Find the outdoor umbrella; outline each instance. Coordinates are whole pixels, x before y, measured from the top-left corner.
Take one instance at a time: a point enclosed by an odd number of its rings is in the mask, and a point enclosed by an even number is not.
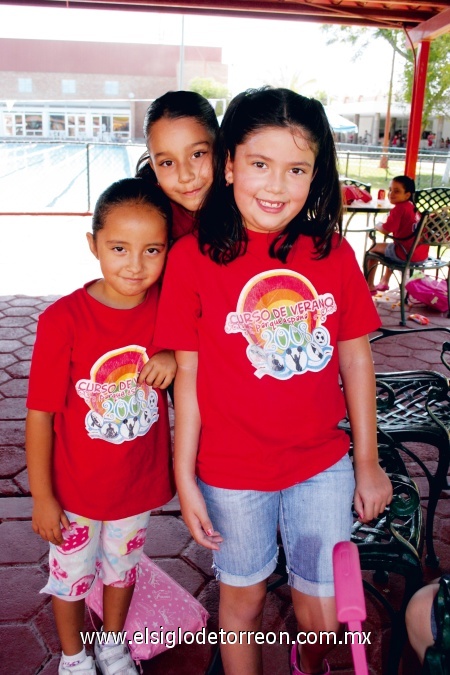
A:
[[[330,110],[326,105],[325,110],[330,125],[335,132],[346,133],[358,133],[358,126],[353,122],[343,117],[335,112]]]

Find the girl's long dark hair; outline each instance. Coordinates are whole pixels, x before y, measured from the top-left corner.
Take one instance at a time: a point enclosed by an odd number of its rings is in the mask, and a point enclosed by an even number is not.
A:
[[[286,128],[295,133],[299,131],[304,135],[315,155],[315,173],[307,200],[302,210],[278,235],[269,250],[271,256],[285,263],[290,250],[301,233],[313,237],[317,258],[324,258],[330,253],[333,234],[337,231],[342,237],[342,200],[336,153],[332,132],[322,104],[317,100],[308,98],[282,88],[264,87],[245,91],[232,100],[223,118],[216,150],[213,183],[199,214],[199,243],[201,251],[217,263],[226,264],[245,253],[248,239],[244,223],[233,196],[233,188],[226,186],[224,174],[227,156],[234,160],[236,147],[246,141],[250,135],[269,127]]]
[[[147,140],[153,124],[162,118],[175,119],[190,117],[195,119],[210,132],[211,136],[215,139],[219,128],[217,117],[213,108],[207,99],[195,92],[179,90],[181,91],[170,91],[154,100],[147,110],[144,120],[143,129],[145,139]],[[136,168],[136,176],[150,179],[151,183],[157,184],[156,176],[149,162],[149,153],[147,149],[138,160]]]

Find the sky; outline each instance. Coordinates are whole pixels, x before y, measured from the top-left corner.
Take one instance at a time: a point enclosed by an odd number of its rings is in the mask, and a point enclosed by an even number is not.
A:
[[[244,19],[156,13],[77,9],[64,7],[52,8],[0,5],[0,37],[113,42],[180,44],[183,34],[185,45],[193,45],[222,47],[222,61],[228,65],[230,94],[234,95],[247,88],[269,84],[291,87],[304,94],[312,96],[319,92],[326,92],[330,105],[336,97],[361,95],[370,96],[384,94],[388,91],[392,53],[388,44],[381,40],[376,40],[353,62],[354,48],[344,44],[326,46],[327,37],[320,24],[286,20]]]

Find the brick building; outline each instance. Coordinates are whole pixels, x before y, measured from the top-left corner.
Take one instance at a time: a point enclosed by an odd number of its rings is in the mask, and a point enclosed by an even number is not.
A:
[[[179,45],[160,45],[8,39],[0,38],[0,138],[29,137],[90,140],[142,140],[142,126],[144,115],[150,101],[167,91],[179,89],[181,80],[185,89],[193,77],[212,78],[222,83],[227,84],[227,66],[221,62],[222,48],[185,46],[183,52]]]

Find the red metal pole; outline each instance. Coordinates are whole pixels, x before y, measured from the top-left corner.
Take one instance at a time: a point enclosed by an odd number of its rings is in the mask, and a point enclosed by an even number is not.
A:
[[[430,46],[430,41],[421,41],[418,50],[416,67],[414,75],[411,110],[407,141],[405,164],[405,175],[415,179],[416,171],[416,165],[418,156],[421,133],[423,108],[424,102],[427,71]]]

